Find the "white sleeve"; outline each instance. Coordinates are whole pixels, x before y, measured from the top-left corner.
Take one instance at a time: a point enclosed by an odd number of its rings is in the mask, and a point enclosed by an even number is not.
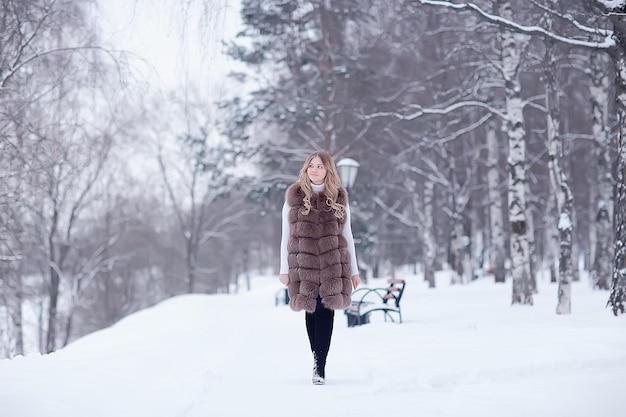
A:
[[[290,206],[285,202],[282,209],[282,229],[280,251],[280,270],[279,274],[288,274],[289,270],[288,263],[288,242],[290,235],[288,215],[289,215]]]
[[[359,270],[356,255],[354,240],[351,227],[351,214],[349,204],[346,204],[345,208],[346,210],[346,221],[342,231],[342,234],[345,238],[347,242],[347,247],[349,251],[350,255],[352,274],[353,276],[359,274]]]

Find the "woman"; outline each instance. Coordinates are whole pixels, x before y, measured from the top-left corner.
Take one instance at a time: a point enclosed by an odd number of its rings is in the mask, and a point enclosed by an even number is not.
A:
[[[297,182],[288,187],[282,213],[281,265],[279,279],[288,289],[291,309],[295,311],[305,310],[305,323],[314,361],[312,382],[317,385],[325,384],[325,367],[333,330],[334,310],[348,308],[351,303],[350,297],[352,290],[360,285],[356,256],[350,221],[350,212],[346,190],[342,186],[333,160],[327,152],[319,151],[309,155],[302,168]]]

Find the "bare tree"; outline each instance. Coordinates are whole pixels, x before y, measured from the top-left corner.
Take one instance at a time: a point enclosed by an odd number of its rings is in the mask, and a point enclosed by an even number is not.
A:
[[[626,81],[623,76],[626,66],[626,49],[624,48],[626,25],[622,17],[626,9],[625,1],[593,0],[585,0],[582,4],[587,6],[599,16],[604,16],[604,24],[609,23],[613,29],[607,29],[599,25],[595,27],[586,25],[578,21],[570,14],[555,14],[575,28],[578,35],[583,34],[591,38],[591,41],[583,40],[574,36],[561,35],[540,26],[523,25],[516,22],[511,15],[495,14],[490,14],[474,3],[455,3],[444,1],[416,0],[421,3],[454,9],[470,11],[477,14],[486,20],[502,26],[509,30],[528,35],[535,35],[574,47],[582,48],[592,51],[605,51],[609,53],[615,67],[616,79],[616,104],[620,128],[626,114]],[[622,255],[615,252],[614,257],[614,265],[613,282],[621,282],[621,265],[625,262]],[[618,139],[618,172],[623,164],[621,149],[624,143]],[[615,221],[615,230],[619,231],[624,226],[619,222],[625,220],[616,212]],[[619,298],[613,295],[620,292],[613,291],[609,302],[612,306],[619,305]],[[618,232],[615,238],[615,246],[619,248],[623,244]],[[618,192],[620,187],[618,182]]]
[[[20,199],[8,202],[12,220],[10,230],[14,237],[23,236],[22,246],[34,247],[39,231],[44,230],[42,239],[38,242],[41,256],[48,259],[47,265],[49,277],[47,315],[41,319],[47,321],[45,351],[53,351],[57,344],[59,290],[61,279],[65,275],[64,263],[71,247],[74,227],[88,201],[88,194],[99,173],[108,153],[110,139],[93,124],[94,114],[87,114],[101,105],[97,86],[110,81],[106,74],[112,61],[106,51],[98,45],[93,26],[89,24],[88,6],[85,2],[71,1],[41,0],[29,2],[7,0],[0,3],[0,48],[3,52],[0,58],[0,137],[2,150],[11,150],[8,155],[3,153],[1,175],[14,183],[14,195]],[[9,267],[18,288],[25,266],[14,264]],[[18,291],[13,297],[15,315],[20,313],[22,305],[22,292]],[[19,248],[18,241],[13,239],[12,248]],[[108,61],[103,63],[104,55]]]
[[[512,262],[513,289],[512,303],[532,304],[533,280],[532,272],[530,268],[531,258],[529,238],[533,231],[527,217],[526,186],[526,134],[524,124],[524,110],[529,103],[521,95],[522,90],[520,80],[523,52],[530,39],[527,35],[509,30],[505,27],[501,29],[500,61],[496,67],[504,83],[504,110],[500,110],[488,103],[478,100],[448,100],[453,103],[444,108],[427,107],[416,103],[409,104],[408,111],[379,112],[368,114],[368,118],[392,116],[402,120],[411,120],[428,115],[437,115],[444,116],[468,107],[482,108],[500,117],[505,122],[505,129],[508,139],[508,218],[510,226],[510,250]],[[498,13],[512,17],[512,4],[508,1],[498,1],[493,4]],[[459,6],[448,2],[438,2],[420,1],[424,4],[443,5],[452,7]]]
[[[229,241],[229,230],[250,212],[242,207],[232,207],[232,211],[225,212],[219,209],[219,201],[227,196],[241,179],[234,176],[233,167],[239,154],[216,136],[209,110],[200,102],[187,99],[180,111],[186,121],[187,127],[185,131],[173,140],[172,144],[165,143],[159,149],[158,159],[160,170],[167,192],[168,197],[174,211],[180,233],[184,243],[184,253],[187,270],[186,283],[188,293],[196,292],[198,276],[208,274],[212,269],[201,268],[199,264],[200,251],[210,240]],[[171,147],[172,151],[166,155],[166,147]]]

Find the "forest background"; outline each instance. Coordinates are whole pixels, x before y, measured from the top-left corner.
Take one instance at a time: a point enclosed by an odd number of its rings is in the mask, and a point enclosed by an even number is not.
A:
[[[434,289],[434,271],[451,269],[451,285],[466,285],[485,275],[500,285],[511,285],[511,303],[532,307],[538,270],[549,270],[560,291],[555,296],[556,314],[571,314],[571,283],[587,270],[597,291],[605,291],[610,313],[623,314],[626,289],[626,148],[622,134],[626,112],[626,25],[624,1],[478,0],[473,2],[413,0],[240,1],[241,32],[223,47],[233,64],[231,73],[215,86],[216,73],[205,74],[210,83],[185,78],[182,85],[159,88],[150,83],[140,56],[112,47],[103,38],[99,3],[91,0],[5,0],[0,7],[0,358],[36,351],[49,353],[88,333],[107,327],[129,314],[181,293],[235,293],[247,287],[249,271],[277,272],[281,208],[286,187],[294,181],[306,155],[317,148],[329,151],[338,160],[348,156],[360,163],[356,182],[349,190],[357,252],[363,278],[394,275],[397,266],[412,265]],[[226,2],[202,0],[171,4],[163,0],[183,32],[197,27],[200,45]]]

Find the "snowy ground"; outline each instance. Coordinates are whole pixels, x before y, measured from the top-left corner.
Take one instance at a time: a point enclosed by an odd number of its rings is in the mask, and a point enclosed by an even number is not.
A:
[[[194,295],[178,297],[124,319],[111,328],[92,334],[48,356],[35,355],[0,361],[0,416],[7,417],[154,417],[262,416],[317,417],[351,416],[578,417],[624,414],[623,379],[626,374],[626,316],[614,317],[605,306],[609,293],[592,291],[586,282],[574,284],[572,316],[556,316],[556,285],[542,282],[533,307],[509,306],[511,284],[497,285],[484,278],[466,286],[449,287],[445,278],[438,282],[439,288],[429,291],[419,277],[409,276],[403,303],[404,324],[385,323],[377,319],[368,325],[348,329],[343,313],[336,314],[335,332],[327,367],[327,385],[314,387],[310,382],[312,362],[305,331],[303,313],[293,313],[285,306],[274,306],[274,294],[280,287],[276,277],[255,277],[252,291],[239,295]]]

